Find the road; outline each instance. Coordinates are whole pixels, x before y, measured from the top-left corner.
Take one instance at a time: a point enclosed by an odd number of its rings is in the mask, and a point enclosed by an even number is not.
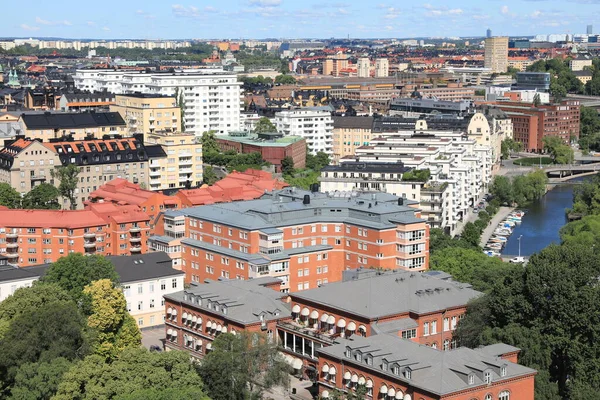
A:
[[[500,207],[499,211],[496,213],[484,231],[481,236],[481,241],[480,243],[481,247],[484,247],[501,221],[507,217],[514,208],[508,207]]]

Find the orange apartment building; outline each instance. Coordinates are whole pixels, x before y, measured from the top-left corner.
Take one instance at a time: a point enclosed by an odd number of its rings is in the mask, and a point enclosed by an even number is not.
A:
[[[183,291],[164,296],[166,313],[165,324],[166,341],[164,346],[169,350],[187,350],[192,357],[200,359],[211,350],[212,343],[219,334],[226,333],[235,334],[242,331],[266,333],[268,338],[273,339],[277,321],[291,318],[289,310],[281,300],[279,289],[280,280],[272,278],[263,278],[247,281],[236,280],[224,281],[212,281],[199,285],[193,284]]]
[[[534,400],[534,381],[537,371],[514,363],[513,354],[520,352],[517,348],[502,344],[495,344],[475,349],[462,347],[448,352],[443,352],[388,334],[381,334],[367,338],[357,337],[346,340],[339,340],[335,345],[318,349],[318,378],[319,394],[321,399],[333,398],[333,391],[340,391],[344,394],[353,394],[360,385],[367,389],[367,398],[391,400],[439,400],[443,399],[464,400]]]
[[[201,206],[164,213],[163,239],[170,245],[177,245],[176,240],[180,238],[181,266],[186,275],[186,282],[202,282],[206,279],[245,279],[271,276],[283,280],[281,291],[286,293],[311,289],[327,283],[342,280],[342,271],[364,267],[427,271],[429,258],[429,230],[414,202],[383,193],[362,194],[345,197],[332,197],[322,193],[313,193],[291,188],[263,194],[262,199]]]
[[[89,196],[89,201],[85,204],[102,203],[113,203],[119,205],[133,205],[137,206],[150,217],[151,224],[154,224],[156,219],[161,212],[181,208],[181,201],[179,197],[175,196],[169,196],[159,192],[143,189],[137,184],[128,181],[122,178],[118,178],[108,182],[92,192]]]
[[[59,258],[75,252],[86,254],[115,255],[139,254],[147,251],[147,240],[150,231],[149,217],[135,206],[119,206],[108,203],[90,205],[84,210],[44,210],[0,209],[0,254],[6,256],[11,264],[22,267],[55,262]]]

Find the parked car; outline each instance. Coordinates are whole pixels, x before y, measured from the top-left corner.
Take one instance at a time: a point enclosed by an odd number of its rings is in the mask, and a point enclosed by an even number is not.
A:
[[[511,259],[508,261],[511,263],[523,263],[525,262],[525,258],[523,257],[515,257]]]

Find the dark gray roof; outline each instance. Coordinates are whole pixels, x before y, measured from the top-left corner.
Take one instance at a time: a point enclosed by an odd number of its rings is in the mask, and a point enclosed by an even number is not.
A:
[[[469,285],[456,282],[437,279],[415,272],[397,270],[390,273],[382,273],[378,275],[368,275],[350,281],[331,283],[318,288],[291,294],[291,298],[308,301],[357,315],[369,319],[374,319],[407,312],[422,314],[466,305],[472,299],[478,297],[481,293],[472,289]]]
[[[387,322],[379,323],[375,323],[371,324],[373,331],[378,334],[385,333],[392,333],[396,334],[407,329],[418,328],[418,322],[411,318],[404,318]]]
[[[165,244],[169,244],[172,241],[176,239],[174,238],[169,236],[161,235],[163,236],[157,235],[153,235],[155,236],[151,236],[147,239],[154,241],[160,242]]]
[[[180,292],[170,294],[163,296],[167,299],[185,304],[189,307],[208,311],[212,313],[219,313],[225,318],[243,324],[250,324],[259,322],[262,314],[265,321],[280,319],[291,316],[288,304],[281,301],[282,293],[263,285],[281,281],[275,278],[261,278],[247,280],[230,280],[216,281],[208,280],[203,284],[191,284],[190,288]],[[214,305],[209,309],[207,305],[208,300],[221,306],[225,305],[228,312],[215,311]]]
[[[21,280],[28,279],[32,279],[39,278],[40,274],[39,271],[33,271],[26,269],[17,267],[10,265],[4,265],[0,267],[0,282],[5,282]]]
[[[361,369],[374,371],[378,374],[385,376],[389,381],[417,388],[439,395],[446,395],[464,390],[489,386],[484,380],[484,372],[490,371],[492,379],[492,383],[521,377],[535,373],[535,370],[520,365],[486,353],[485,349],[471,349],[463,347],[447,351],[442,351],[388,334],[380,334],[366,338],[354,335],[349,339],[338,339],[339,343],[332,346],[320,348],[317,352],[340,360],[351,369],[355,365],[360,365]],[[363,353],[362,362],[355,361],[354,355],[356,351]],[[366,354],[371,354],[373,359],[372,365],[366,365]],[[410,379],[404,377],[405,368],[410,368],[411,375]],[[474,375],[474,383],[469,385],[468,380],[469,375]],[[351,358],[346,358],[345,354],[348,347],[351,351]],[[396,364],[399,368],[399,375],[394,374],[393,368]],[[382,368],[385,359],[388,363],[388,368],[386,372]],[[501,377],[501,367],[506,367],[506,375]],[[379,387],[373,390],[378,391]]]
[[[167,154],[166,153],[161,145],[150,145],[146,144],[145,147],[148,157],[148,158],[152,159],[157,158],[166,158]]]
[[[166,252],[151,252],[146,254],[122,256],[110,256],[106,257],[114,264],[120,283],[134,282],[144,280],[183,275],[186,274],[182,271],[172,268],[172,260]]]
[[[56,113],[46,112],[42,114],[38,113],[31,114],[25,112],[21,117],[27,128],[31,130],[48,129],[75,129],[92,127],[113,126],[126,126],[125,122],[119,112],[97,112],[75,113]]]
[[[249,230],[261,230],[269,228],[327,222],[332,223],[338,222],[376,229],[386,229],[395,227],[399,224],[411,224],[425,222],[415,216],[417,209],[407,206],[416,202],[405,200],[403,205],[398,205],[398,197],[390,194],[377,192],[373,193],[313,193],[293,188],[288,188],[265,194],[261,199],[201,206],[166,212],[165,217],[174,217],[183,215],[228,226]],[[303,204],[304,196],[309,196],[310,204]]]
[[[478,348],[478,351],[482,352],[491,356],[500,356],[509,353],[520,351],[521,349],[507,344],[501,343],[498,343]]]
[[[85,93],[67,93],[63,95],[68,102],[89,101],[97,102],[114,101],[115,97],[115,94],[107,92],[96,92],[92,93],[89,92]]]
[[[372,117],[348,116],[332,116],[334,128],[359,129],[372,129],[374,118]]]
[[[106,256],[112,262],[119,277],[119,281],[121,284],[129,282],[133,282],[164,277],[184,275],[183,271],[177,270],[172,267],[172,261],[166,252],[153,252],[139,255],[115,256]],[[36,266],[21,268],[39,276],[44,276],[51,264],[44,264]]]

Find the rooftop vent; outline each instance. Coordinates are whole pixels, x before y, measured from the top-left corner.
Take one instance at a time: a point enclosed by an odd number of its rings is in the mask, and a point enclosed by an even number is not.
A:
[[[303,200],[303,204],[305,205],[309,205],[310,203],[310,195],[304,195]]]

